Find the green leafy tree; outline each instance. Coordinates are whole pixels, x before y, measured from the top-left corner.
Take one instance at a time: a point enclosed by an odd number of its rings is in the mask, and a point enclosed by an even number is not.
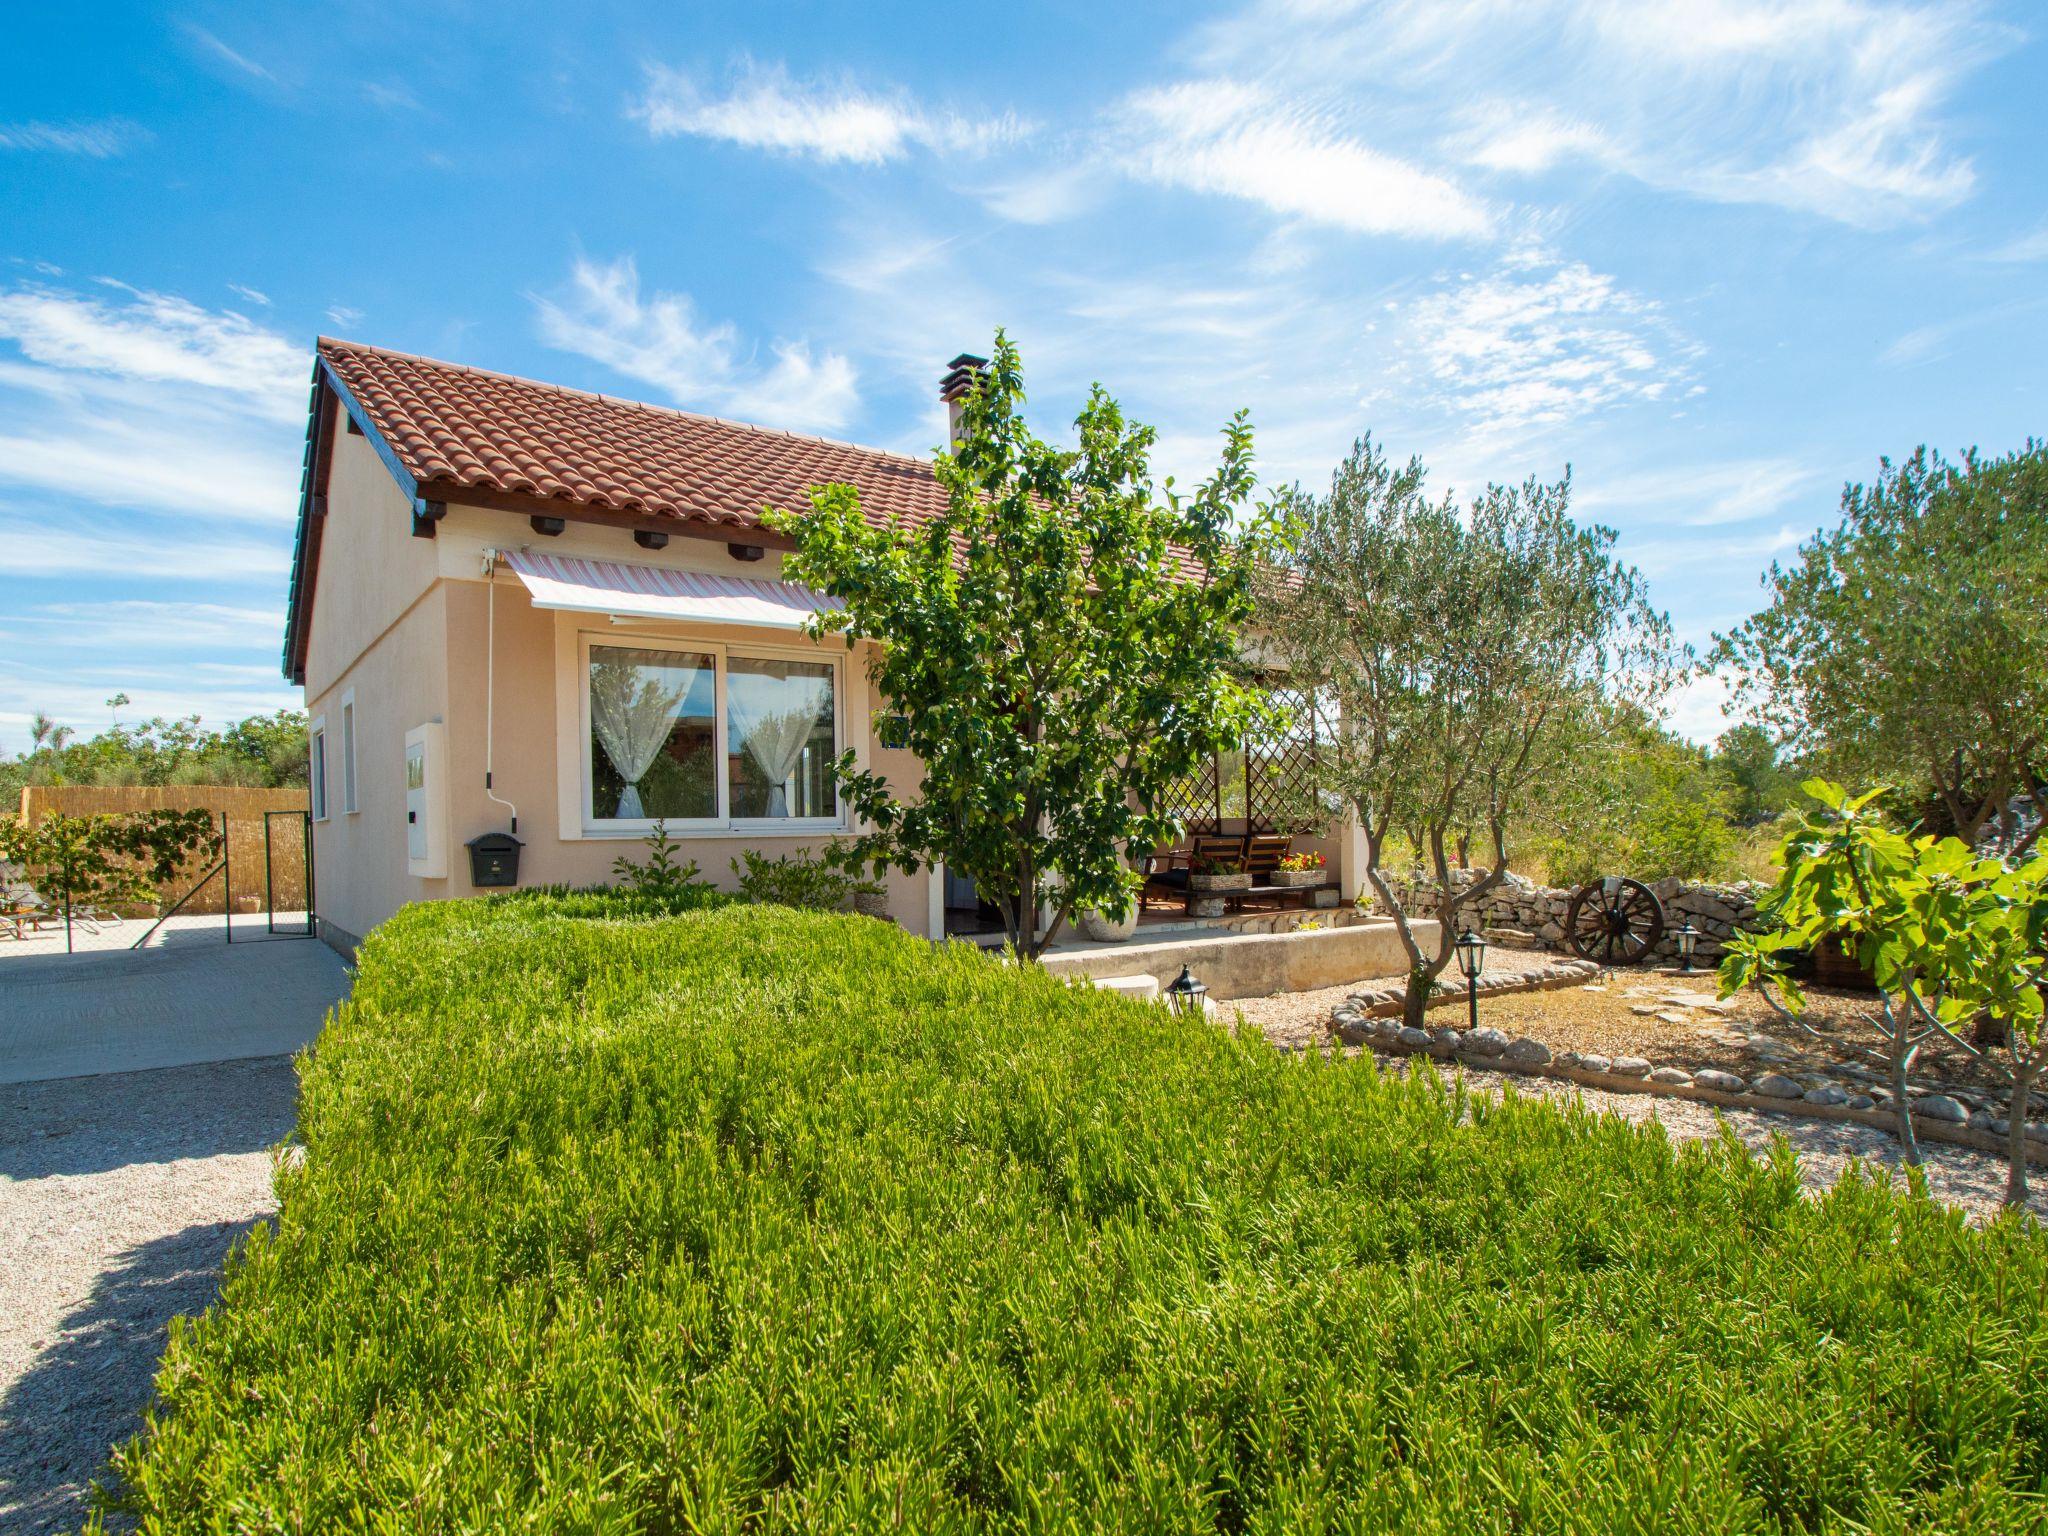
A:
[[[1241,741],[1256,704],[1239,679],[1238,634],[1253,609],[1251,552],[1235,525],[1252,492],[1251,433],[1241,413],[1225,430],[1221,467],[1191,498],[1154,486],[1149,460],[1154,430],[1129,422],[1099,385],[1076,420],[1077,448],[1063,448],[1034,437],[1023,418],[1024,384],[1018,350],[999,331],[992,364],[966,403],[960,442],[934,460],[947,510],[917,534],[869,522],[851,486],[819,487],[806,514],[778,522],[797,542],[788,573],[843,600],[844,610],[818,619],[815,630],[881,642],[872,676],[924,771],[915,794],[903,794],[847,756],[838,764],[847,801],[869,829],[850,851],[858,864],[911,870],[942,861],[997,904],[1016,954],[1035,960],[1076,909],[1125,915],[1136,897],[1131,855],[1177,838],[1180,828],[1162,805],[1166,788],[1221,747]]]
[[[1322,786],[1354,809],[1365,833],[1368,882],[1397,925],[1412,967],[1405,1018],[1419,1025],[1430,989],[1451,958],[1462,915],[1507,876],[1510,830],[1539,784],[1545,796],[1603,760],[1593,748],[1613,709],[1643,706],[1668,684],[1674,657],[1667,620],[1648,606],[1640,574],[1613,558],[1611,530],[1577,527],[1568,516],[1569,481],[1490,487],[1462,514],[1449,497],[1429,500],[1419,459],[1399,469],[1366,437],[1337,469],[1327,495],[1285,492],[1274,509],[1281,555],[1266,583],[1270,642],[1296,686],[1313,691],[1338,726],[1318,757]],[[1434,883],[1435,940],[1428,950],[1388,877],[1387,855],[1393,834],[1415,844]],[[1483,836],[1491,856],[1487,874],[1459,891],[1451,887],[1449,849],[1468,830]]]
[[[25,785],[152,785],[218,784],[257,787],[286,787],[306,784],[308,767],[307,723],[303,711],[287,710],[247,718],[216,733],[204,730],[197,715],[172,719],[155,717],[130,725],[117,724],[86,740],[40,713],[31,720],[30,750],[0,765],[0,801],[16,801]]]
[[[1728,812],[1736,823],[1747,826],[1765,822],[1791,808],[1798,799],[1798,776],[1781,762],[1778,744],[1767,729],[1751,721],[1732,726],[1717,739],[1711,757],[1712,765],[1726,778],[1733,792]]]
[[[2008,812],[2017,790],[2048,804],[2048,454],[2048,444],[2030,441],[2020,452],[1990,460],[1969,452],[1956,464],[1923,448],[1896,465],[1886,459],[1871,486],[1849,485],[1843,493],[1840,524],[1801,545],[1798,561],[1767,573],[1768,607],[1719,638],[1708,664],[1726,668],[1756,721],[1840,771],[1890,778],[1910,773],[1937,799],[1962,840],[1974,846],[1994,820],[2003,850],[2022,852],[2036,833],[2019,827]]]
[[[1780,848],[1781,875],[1759,905],[1760,930],[1734,936],[1719,975],[1722,996],[1753,987],[1784,1019],[1820,1038],[1804,1015],[1804,995],[1787,968],[1788,958],[1830,938],[1842,943],[1872,975],[1879,991],[1877,1008],[1861,1017],[1878,1046],[1853,1045],[1887,1067],[1899,1134],[1909,1166],[1922,1161],[1907,1094],[1907,1077],[1922,1047],[1938,1037],[1973,1055],[1976,1047],[1956,1033],[1957,1024],[1986,1009],[2008,1020],[2016,1072],[2008,1198],[2025,1198],[2024,1126],[2027,1095],[2042,1065],[2043,923],[2048,920],[2048,857],[2016,870],[1952,837],[1909,837],[1886,825],[1874,806],[1884,789],[1853,797],[1833,782],[1813,778],[1801,787],[1822,807],[1801,817]]]
[[[220,832],[212,812],[156,810],[132,814],[46,815],[32,821],[24,817],[0,818],[0,858],[23,869],[38,894],[57,912],[83,912],[127,903],[158,900],[160,889],[171,882],[195,854],[218,854]]]

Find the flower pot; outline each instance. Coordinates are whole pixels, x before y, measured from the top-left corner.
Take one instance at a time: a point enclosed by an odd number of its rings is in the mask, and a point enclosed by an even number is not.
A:
[[[1271,877],[1271,884],[1286,888],[1306,888],[1319,887],[1326,883],[1328,877],[1326,869],[1317,868],[1306,870],[1276,870]]]
[[[1126,916],[1120,920],[1112,920],[1099,910],[1089,909],[1081,913],[1078,920],[1079,929],[1090,940],[1102,943],[1119,943],[1129,940],[1136,931],[1139,915],[1137,903],[1134,899]]]
[[[853,913],[879,918],[889,917],[887,892],[855,892],[850,899],[850,909]]]
[[[1252,883],[1252,876],[1247,872],[1201,873],[1190,874],[1189,885],[1190,891],[1211,893],[1249,890]]]

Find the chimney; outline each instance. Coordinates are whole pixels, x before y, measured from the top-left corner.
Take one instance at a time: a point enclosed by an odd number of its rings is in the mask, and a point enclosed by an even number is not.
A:
[[[948,447],[957,446],[961,440],[963,408],[965,400],[979,384],[988,365],[988,358],[964,353],[952,359],[941,382],[940,397],[948,408]]]

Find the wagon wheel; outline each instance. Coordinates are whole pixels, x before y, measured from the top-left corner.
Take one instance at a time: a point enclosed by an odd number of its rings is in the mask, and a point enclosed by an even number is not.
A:
[[[1588,883],[1573,896],[1565,920],[1565,940],[1574,956],[1608,966],[1634,966],[1653,951],[1663,935],[1665,920],[1661,904],[1650,887],[1636,880],[1624,878],[1616,881],[1599,880]]]

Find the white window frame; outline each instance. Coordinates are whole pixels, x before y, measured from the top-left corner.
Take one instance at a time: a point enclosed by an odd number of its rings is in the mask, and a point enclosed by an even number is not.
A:
[[[829,668],[832,676],[834,753],[843,753],[849,736],[844,659],[819,648],[704,640],[672,634],[645,633],[621,628],[607,631],[580,631],[576,643],[577,752],[582,834],[586,837],[642,837],[654,830],[657,818],[597,818],[594,805],[593,743],[590,710],[590,654],[593,647],[660,651],[705,655],[712,659],[714,678],[714,746],[716,814],[708,818],[667,818],[662,821],[670,835],[680,836],[785,835],[799,836],[845,832],[848,812],[835,774],[832,781],[834,813],[827,817],[735,818],[730,813],[727,683],[729,659],[797,661]]]
[[[343,814],[356,815],[360,809],[359,785],[357,769],[357,717],[354,688],[350,688],[341,695],[340,704],[343,769]]]
[[[329,818],[326,769],[326,716],[314,717],[308,728],[309,754],[309,797],[312,819],[316,822],[326,822]]]

